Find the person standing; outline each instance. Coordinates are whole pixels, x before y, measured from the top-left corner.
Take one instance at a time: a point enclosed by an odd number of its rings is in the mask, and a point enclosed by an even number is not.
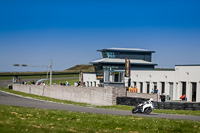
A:
[[[69,82],[67,80],[66,82],[66,86],[69,86]]]
[[[136,85],[134,91],[136,93],[137,93],[137,89],[138,90]]]
[[[153,87],[151,93],[154,94],[154,90]]]
[[[154,92],[154,94],[157,94],[158,93],[158,89],[157,88]]]

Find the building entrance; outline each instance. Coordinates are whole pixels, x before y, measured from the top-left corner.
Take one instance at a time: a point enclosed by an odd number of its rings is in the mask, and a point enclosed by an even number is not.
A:
[[[165,92],[165,82],[161,82],[161,86],[162,90],[161,89],[161,94],[164,94]]]
[[[120,73],[116,72],[114,74],[114,82],[119,82],[119,74]]]
[[[196,83],[192,83],[192,101],[195,102],[196,102],[196,90],[197,84]]]
[[[150,84],[151,83],[147,82],[147,92],[149,95],[150,91],[149,93],[150,89]]]
[[[186,82],[182,82],[182,95],[186,95]]]
[[[154,93],[156,91],[157,87],[157,82],[153,82],[154,86]]]
[[[143,93],[143,82],[140,82],[140,92]]]

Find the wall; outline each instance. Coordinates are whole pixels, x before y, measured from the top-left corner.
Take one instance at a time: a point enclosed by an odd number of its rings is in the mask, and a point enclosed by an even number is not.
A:
[[[63,100],[67,100],[77,102],[92,104],[97,105],[116,105],[116,97],[118,97],[125,96],[126,92],[126,89],[124,88],[118,88],[110,86],[104,87],[105,88],[99,87],[84,87],[66,86],[62,86],[58,85],[54,86],[45,86],[41,85],[37,86],[35,85],[27,85],[13,84],[13,90],[37,95],[49,97]]]
[[[154,107],[157,109],[166,109],[181,110],[200,110],[200,103],[188,103],[184,102],[186,103],[182,102],[154,102]],[[117,105],[121,105],[136,106],[139,104],[137,103],[143,103],[141,102],[148,100],[144,98],[140,98],[126,97],[117,97]]]

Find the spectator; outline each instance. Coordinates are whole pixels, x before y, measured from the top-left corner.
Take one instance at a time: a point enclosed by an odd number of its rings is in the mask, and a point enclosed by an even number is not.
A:
[[[157,94],[158,93],[158,89],[157,88],[154,92],[154,94]]]
[[[129,87],[129,92],[131,92],[132,88],[132,86]]]
[[[35,85],[34,79],[31,83],[31,84]]]
[[[66,82],[66,86],[69,86],[69,82],[67,80]]]
[[[138,90],[136,85],[135,84],[135,88],[134,92],[137,93],[137,89]]]
[[[154,90],[153,87],[151,93],[154,94]]]

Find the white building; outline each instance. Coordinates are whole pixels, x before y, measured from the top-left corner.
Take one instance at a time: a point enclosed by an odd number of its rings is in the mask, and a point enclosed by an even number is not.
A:
[[[125,69],[121,66],[125,66],[125,59],[122,59],[126,56],[125,52],[129,56],[131,65],[131,77],[130,75],[131,87],[136,85],[138,89],[138,93],[151,93],[151,89],[158,89],[158,94],[163,94],[167,96],[171,100],[180,100],[181,95],[186,95],[187,101],[200,102],[200,65],[176,65],[174,70],[154,70],[154,66],[157,64],[151,62],[151,53],[154,53],[154,51],[143,50],[139,49],[124,49],[114,48],[110,49],[104,49],[100,51],[104,54],[106,52],[113,53],[112,56],[115,52],[118,57],[114,56],[110,57],[115,59],[109,59],[109,57],[99,60],[91,62],[95,67],[95,73],[83,73],[83,79],[87,87],[88,86],[95,86],[97,87],[103,85],[107,85],[109,84],[114,85],[125,86],[128,81],[124,76]],[[119,58],[121,53],[123,53],[123,58]],[[135,55],[136,57],[138,59],[135,59]],[[104,60],[109,60],[107,62]]]

